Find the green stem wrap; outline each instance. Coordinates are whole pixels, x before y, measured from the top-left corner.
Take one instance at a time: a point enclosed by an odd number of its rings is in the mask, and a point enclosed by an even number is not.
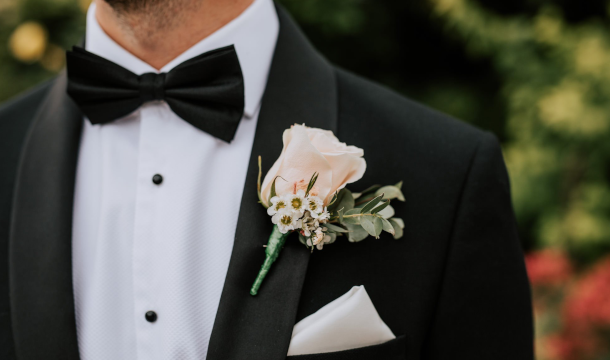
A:
[[[275,262],[279,255],[284,245],[286,240],[290,233],[282,234],[276,224],[273,229],[268,241],[265,251],[266,255],[265,260],[260,270],[250,291],[250,294],[253,296],[257,295],[259,289],[265,277],[269,271],[273,262]]]

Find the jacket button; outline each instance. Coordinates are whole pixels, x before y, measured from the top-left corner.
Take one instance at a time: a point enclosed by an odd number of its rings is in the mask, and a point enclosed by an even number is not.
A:
[[[148,322],[153,323],[157,320],[157,316],[156,312],[152,311],[147,311],[145,315],[145,318]]]
[[[152,182],[157,185],[161,184],[163,182],[163,178],[162,175],[158,174],[155,174],[152,179]]]

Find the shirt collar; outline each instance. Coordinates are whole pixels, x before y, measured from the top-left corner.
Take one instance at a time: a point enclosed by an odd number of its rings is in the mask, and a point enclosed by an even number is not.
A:
[[[110,38],[101,28],[95,17],[95,2],[91,4],[87,13],[86,36],[86,49],[90,52],[103,57],[125,68],[138,75],[149,72],[168,72],[176,66],[189,59],[211,50],[230,45],[234,45],[238,56],[244,79],[245,101],[244,113],[247,118],[254,115],[260,105],[262,97],[264,91],[279,30],[279,20],[272,0],[255,0],[247,9],[229,23],[191,47],[171,61],[159,71],[127,51]]]

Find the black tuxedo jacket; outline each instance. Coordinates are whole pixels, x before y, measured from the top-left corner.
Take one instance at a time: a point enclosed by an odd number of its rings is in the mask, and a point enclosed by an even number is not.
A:
[[[294,324],[357,285],[364,285],[382,319],[398,338],[381,345],[333,353],[298,356],[294,359],[404,359],[532,360],[533,356],[530,292],[511,205],[509,182],[498,143],[494,136],[415,103],[388,90],[330,65],[313,49],[287,14],[279,8],[280,32],[261,109],[241,207],[232,256],[210,342],[208,360],[276,360],[285,359]],[[66,94],[66,76],[64,72],[55,79],[0,107],[0,359],[78,359],[71,267],[71,235],[74,181],[83,116]],[[374,184],[402,182],[406,202],[393,202],[397,216],[405,220],[404,238],[395,240],[385,233],[377,240],[370,238],[359,243],[348,243],[345,238],[312,254],[295,239],[290,239],[255,298],[248,291],[264,258],[263,248],[273,224],[256,199],[257,155],[266,160],[266,168],[280,155],[282,132],[295,122],[332,130],[343,141],[364,149],[368,166],[365,176],[351,188],[357,191]]]

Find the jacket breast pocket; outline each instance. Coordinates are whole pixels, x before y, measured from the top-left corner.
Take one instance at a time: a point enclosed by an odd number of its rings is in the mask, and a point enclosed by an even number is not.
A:
[[[381,344],[342,351],[323,353],[289,356],[285,360],[367,360],[371,359],[380,360],[406,360],[406,343],[405,336],[403,335],[393,340]]]

